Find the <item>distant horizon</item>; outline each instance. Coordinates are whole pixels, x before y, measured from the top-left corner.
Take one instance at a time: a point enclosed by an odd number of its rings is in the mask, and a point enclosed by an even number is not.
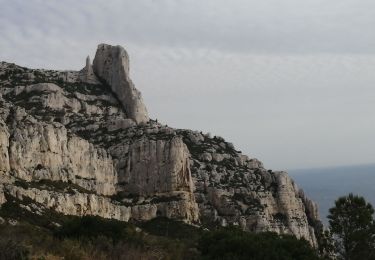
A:
[[[288,171],[292,171],[298,174],[297,171],[312,170],[329,169],[346,168],[351,168],[371,166],[375,166],[375,162],[371,163],[356,164],[338,165],[322,166],[303,168],[294,168],[288,169]]]
[[[307,196],[314,201],[318,203],[320,211],[321,218],[326,225],[328,222],[326,217],[328,214],[329,208],[333,207],[334,203],[339,197],[348,195],[350,193],[364,197],[369,202],[375,207],[375,198],[373,188],[375,185],[375,164],[369,164],[365,165],[356,165],[336,167],[299,170],[292,170],[288,172],[299,188],[302,188]]]

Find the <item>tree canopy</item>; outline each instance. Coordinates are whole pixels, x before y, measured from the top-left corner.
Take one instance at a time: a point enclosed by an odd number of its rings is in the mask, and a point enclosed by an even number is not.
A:
[[[373,216],[374,210],[371,204],[366,202],[364,198],[352,194],[348,194],[350,195],[338,198],[335,202],[335,206],[329,210],[328,220],[329,218],[330,231],[333,236],[336,253],[340,259],[352,260],[375,259],[375,224]]]

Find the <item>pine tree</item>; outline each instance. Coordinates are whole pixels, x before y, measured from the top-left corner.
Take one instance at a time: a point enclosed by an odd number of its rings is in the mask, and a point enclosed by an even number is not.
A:
[[[329,210],[330,213],[328,217],[330,226],[330,230],[335,241],[335,250],[340,259],[351,260],[375,259],[375,234],[373,214],[374,214],[374,210],[371,204],[366,202],[364,198],[350,194],[347,196],[341,197],[335,201],[335,206]]]

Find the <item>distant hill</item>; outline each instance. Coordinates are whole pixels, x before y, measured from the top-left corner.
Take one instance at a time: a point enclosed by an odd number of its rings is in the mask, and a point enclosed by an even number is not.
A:
[[[319,207],[321,218],[324,224],[328,223],[327,219],[328,211],[334,204],[334,201],[340,196],[345,195],[351,192],[363,196],[375,207],[375,164],[370,165],[349,166],[325,168],[293,170],[289,170],[289,173],[300,187],[304,189],[305,193],[312,199],[319,204]]]

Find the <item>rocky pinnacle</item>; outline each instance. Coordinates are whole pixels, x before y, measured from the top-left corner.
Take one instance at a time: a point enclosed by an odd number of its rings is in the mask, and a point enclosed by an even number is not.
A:
[[[145,123],[149,121],[148,113],[145,105],[143,102],[141,94],[135,87],[129,76],[129,56],[123,47],[119,46],[113,46],[105,44],[99,44],[93,63],[94,73],[101,79],[105,81],[111,88],[114,93],[116,94],[129,118],[133,119],[137,124],[141,123]]]

